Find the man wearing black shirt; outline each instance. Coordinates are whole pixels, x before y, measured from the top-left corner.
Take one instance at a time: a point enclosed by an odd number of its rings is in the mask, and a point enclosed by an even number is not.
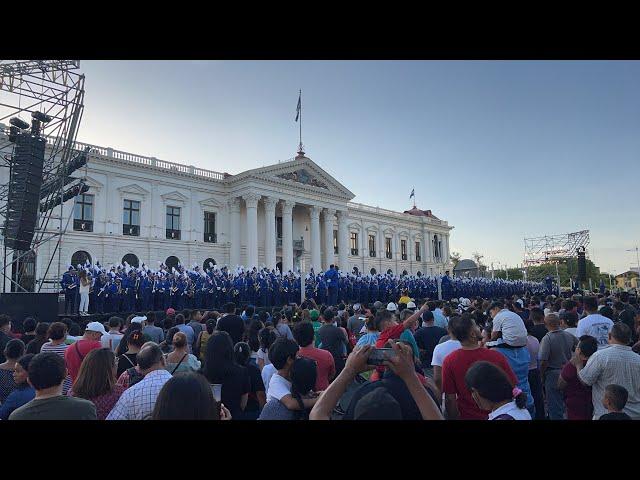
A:
[[[432,358],[435,347],[443,336],[447,335],[447,331],[440,327],[434,325],[434,317],[432,312],[428,310],[422,313],[423,327],[417,330],[414,336],[420,352],[420,359],[424,370],[425,369],[431,369]]]
[[[538,308],[531,308],[529,318],[532,321],[533,325],[531,328],[529,333],[536,338],[541,342],[543,337],[547,334],[548,331],[544,323],[544,313],[542,309]]]
[[[242,340],[245,327],[244,322],[241,317],[235,314],[236,308],[234,303],[231,302],[225,305],[225,310],[226,314],[218,320],[217,326],[217,330],[227,332],[230,336],[234,345]]]

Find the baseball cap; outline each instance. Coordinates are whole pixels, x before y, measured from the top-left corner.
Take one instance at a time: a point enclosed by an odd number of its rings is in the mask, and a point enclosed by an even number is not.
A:
[[[354,409],[354,420],[402,420],[402,410],[400,405],[397,400],[393,397],[385,387],[377,387],[372,392],[368,393],[358,400]]]
[[[175,310],[172,308],[168,308],[166,311],[166,315],[171,315],[175,314]]]
[[[354,304],[353,307],[354,311],[359,311],[361,307],[362,306],[358,303]]]
[[[382,308],[384,304],[380,301],[375,301],[373,307],[374,305],[374,309],[378,310]]]
[[[522,299],[518,299],[517,301],[516,299],[516,303],[518,303],[522,309],[524,306],[524,301]]]
[[[319,318],[319,311],[315,309],[314,309],[309,312],[309,313],[311,320],[315,321],[316,320]]]
[[[416,309],[416,304],[412,301],[411,301],[407,304],[406,308],[409,309]]]
[[[147,320],[147,317],[145,316],[137,316],[131,319],[131,323],[142,323]]]
[[[107,334],[103,324],[99,322],[91,322],[86,326],[85,331],[87,331],[98,332],[102,334]]]
[[[390,311],[394,312],[397,311],[397,307],[395,303],[391,302],[387,305],[386,311]]]

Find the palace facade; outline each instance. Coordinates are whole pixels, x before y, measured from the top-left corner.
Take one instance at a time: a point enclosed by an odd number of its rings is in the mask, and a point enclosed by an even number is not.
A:
[[[85,179],[90,191],[65,203],[62,209],[63,225],[68,224],[58,254],[55,240],[42,244],[37,252],[36,277],[41,279],[53,255],[47,279],[50,289],[56,289],[55,282],[59,273],[88,259],[104,266],[125,261],[135,266],[143,263],[156,270],[161,261],[170,267],[180,263],[189,267],[195,264],[208,268],[209,264],[277,267],[285,271],[296,269],[325,269],[331,264],[337,264],[342,271],[356,269],[363,273],[388,272],[433,275],[452,268],[449,258],[449,235],[453,227],[427,210],[414,209],[400,212],[354,203],[354,193],[301,152],[294,159],[232,175],[77,142],[76,149],[92,148],[87,165],[72,176]],[[49,228],[55,230],[60,226],[60,207],[56,207]],[[7,172],[2,172],[1,183],[7,183]]]

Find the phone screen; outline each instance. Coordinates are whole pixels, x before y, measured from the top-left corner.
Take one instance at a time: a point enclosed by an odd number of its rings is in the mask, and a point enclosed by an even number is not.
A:
[[[391,348],[377,348],[372,350],[367,360],[367,364],[372,365],[382,365],[384,361],[385,361],[397,355],[396,351]]]

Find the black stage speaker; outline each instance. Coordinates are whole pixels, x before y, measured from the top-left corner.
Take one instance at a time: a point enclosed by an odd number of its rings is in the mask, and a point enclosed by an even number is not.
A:
[[[5,243],[8,248],[23,251],[29,250],[35,231],[40,200],[40,191],[43,180],[43,169],[46,140],[40,137],[33,136],[26,132],[17,135],[12,162],[8,193],[7,217],[6,222]]]
[[[586,253],[584,247],[578,248],[578,256],[577,260],[578,268],[578,282],[587,282],[586,265]]]
[[[24,319],[29,316],[33,317],[38,321],[51,323],[57,321],[58,305],[58,293],[0,293],[0,313],[9,315],[14,323],[18,326],[21,326]]]

